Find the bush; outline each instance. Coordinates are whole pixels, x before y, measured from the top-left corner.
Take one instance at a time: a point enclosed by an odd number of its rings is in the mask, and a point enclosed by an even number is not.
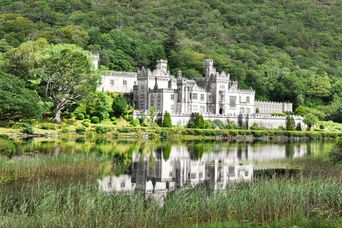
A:
[[[68,133],[69,131],[68,127],[63,127],[61,131],[63,133]]]
[[[138,119],[133,119],[131,122],[131,123],[134,127],[139,126],[140,123]]]
[[[75,115],[77,120],[84,120],[85,119],[85,115],[82,113],[76,113]]]
[[[95,130],[96,130],[96,133],[103,134],[105,134],[109,132],[109,129],[107,127],[101,126],[97,126]]]
[[[294,116],[287,116],[286,119],[286,130],[291,131],[295,130],[296,126],[295,121],[293,117]]]
[[[302,131],[302,126],[300,122],[299,122],[296,127],[297,132],[298,131]]]
[[[56,130],[57,128],[58,127],[54,124],[47,123],[43,124],[40,124],[40,129],[49,130]]]
[[[83,121],[82,124],[84,127],[89,127],[90,126],[90,122],[86,121]]]
[[[72,114],[74,113],[66,112],[68,111],[62,113],[62,117],[65,119],[72,119],[74,115]]]
[[[83,127],[78,127],[80,128],[76,128],[76,133],[81,134],[85,134],[83,133],[87,130]]]
[[[93,118],[92,116],[90,120],[91,122],[92,123],[96,124],[100,123],[100,121],[99,117],[95,116],[93,116]]]
[[[264,128],[260,126],[256,123],[253,123],[251,127],[249,128],[252,130],[263,130]]]
[[[16,145],[13,140],[7,137],[0,137],[0,154],[5,155],[10,157],[14,155],[16,152]]]
[[[282,112],[275,112],[277,113],[273,113],[272,116],[286,116],[286,113]]]
[[[188,128],[195,128],[204,129],[206,126],[206,124],[202,115],[200,114],[196,114],[194,119],[193,120],[189,120],[189,121],[187,125]]]
[[[168,128],[172,127],[172,122],[170,114],[171,113],[165,112],[163,121],[162,126],[163,127],[168,127]]]
[[[160,132],[160,136],[163,138],[168,138],[169,136],[168,131],[164,129]]]
[[[122,116],[125,111],[127,107],[127,102],[125,98],[121,95],[119,95],[113,99],[113,103],[112,106],[113,112],[115,116],[115,117],[119,117]]]
[[[28,124],[25,124],[25,125],[22,131],[24,134],[29,134],[30,135],[34,134],[34,130],[32,125]]]

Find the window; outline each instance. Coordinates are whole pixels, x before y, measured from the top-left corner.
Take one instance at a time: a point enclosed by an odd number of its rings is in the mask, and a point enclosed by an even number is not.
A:
[[[195,100],[197,100],[197,93],[193,93],[192,95],[192,99]]]
[[[235,167],[231,166],[229,167],[228,168],[228,175],[230,176],[234,176],[235,174]]]
[[[243,114],[244,114],[244,108],[240,108],[240,113]]]
[[[225,85],[220,85],[220,89],[225,89]]]
[[[230,96],[230,104],[229,102],[230,107],[236,107],[236,103],[237,97],[235,96]]]
[[[250,108],[247,108],[246,110],[246,114],[250,114]]]
[[[191,179],[196,179],[196,173],[191,173]]]
[[[171,113],[175,113],[175,106],[173,105],[171,105]]]
[[[123,86],[126,87],[127,87],[127,80],[123,80]]]
[[[197,105],[193,105],[192,107],[192,111],[195,112],[199,111],[198,110],[197,108],[199,107]]]
[[[205,113],[205,106],[200,106],[200,111],[201,113]]]
[[[201,101],[204,101],[205,95],[203,94],[201,94]]]
[[[171,100],[174,100],[174,94],[171,94]]]
[[[246,102],[249,103],[250,101],[250,97],[248,95],[246,98]]]
[[[209,101],[211,101],[212,97],[210,94],[208,97]]]
[[[114,80],[110,80],[110,85],[113,86],[114,86],[114,82],[116,82]]]
[[[121,182],[121,187],[124,188],[125,186],[125,182]]]
[[[203,173],[201,171],[199,174],[199,178],[202,179],[203,177]]]

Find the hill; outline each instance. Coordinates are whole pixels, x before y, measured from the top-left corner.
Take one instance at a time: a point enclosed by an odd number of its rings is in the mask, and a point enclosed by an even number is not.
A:
[[[182,69],[184,75],[190,78],[203,76],[203,58],[213,58],[217,68],[231,73],[232,77],[239,80],[241,88],[252,87],[256,90],[258,100],[274,99],[294,102],[296,107],[301,106],[301,111],[314,113],[322,119],[331,119],[342,122],[342,34],[342,2],[337,0],[279,0],[275,1],[259,0],[191,0],[187,1],[177,0],[84,0],[27,0],[23,1],[3,0],[0,3],[1,10],[0,23],[0,52],[4,53],[26,41],[45,37],[50,43],[74,43],[85,49],[100,53],[102,65],[113,70],[133,71],[138,67],[145,66],[153,68],[157,59],[168,58],[172,72]]]

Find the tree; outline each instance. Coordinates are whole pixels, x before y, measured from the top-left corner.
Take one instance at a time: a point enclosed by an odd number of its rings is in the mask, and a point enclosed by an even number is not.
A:
[[[165,112],[163,121],[162,126],[165,127],[172,127],[172,122],[170,114],[171,113]]]
[[[43,110],[42,106],[42,102],[40,98],[36,92],[26,88],[23,81],[16,77],[8,74],[6,74],[0,71],[0,119],[23,118],[36,118],[41,117]]]
[[[294,118],[291,116],[287,116],[286,119],[286,130],[293,131],[291,130],[295,130],[296,126]]]
[[[52,109],[54,116],[54,123],[61,123],[61,112],[67,107],[74,104],[84,96],[95,91],[99,78],[95,70],[90,57],[90,53],[74,45],[66,44],[59,44],[57,45],[49,45],[35,56],[36,62],[36,67],[32,70],[32,74],[37,75],[38,81],[39,81],[38,88],[43,99],[47,102],[52,102]]]
[[[110,112],[112,108],[112,100],[110,96],[107,93],[103,92],[96,92],[94,95],[89,98],[88,99],[87,106],[86,104],[87,113],[93,116],[95,115],[100,117],[101,115],[102,114]]]
[[[307,113],[304,117],[304,122],[307,126],[308,124],[309,131],[313,125],[314,126],[318,121],[318,118],[314,115],[310,113],[308,115]]]
[[[203,116],[200,114],[196,114],[194,121],[194,128],[198,128],[203,129],[205,128],[205,122]]]
[[[121,117],[125,111],[127,107],[127,102],[125,98],[120,94],[118,96],[113,99],[113,103],[112,107],[113,111],[115,117]]]
[[[153,106],[151,107],[150,107],[149,111],[150,115],[150,119],[151,123],[154,123],[155,118],[157,111],[157,109]]]

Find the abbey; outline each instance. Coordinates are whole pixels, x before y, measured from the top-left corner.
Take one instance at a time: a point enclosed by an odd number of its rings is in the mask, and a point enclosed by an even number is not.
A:
[[[112,92],[129,93],[133,93],[133,100],[136,110],[144,111],[148,110],[152,107],[155,107],[159,113],[165,113],[166,111],[170,113],[184,114],[199,113],[209,115],[223,115],[253,114],[257,113],[266,114],[270,114],[280,112],[292,111],[292,103],[269,102],[255,101],[255,92],[252,88],[248,89],[240,89],[237,81],[231,80],[229,73],[219,72],[215,69],[214,64],[212,59],[206,59],[204,64],[205,70],[205,75],[203,79],[186,79],[179,70],[176,76],[170,74],[166,60],[158,60],[156,69],[152,71],[143,67],[135,73],[112,71],[102,77],[102,82],[98,90]]]

